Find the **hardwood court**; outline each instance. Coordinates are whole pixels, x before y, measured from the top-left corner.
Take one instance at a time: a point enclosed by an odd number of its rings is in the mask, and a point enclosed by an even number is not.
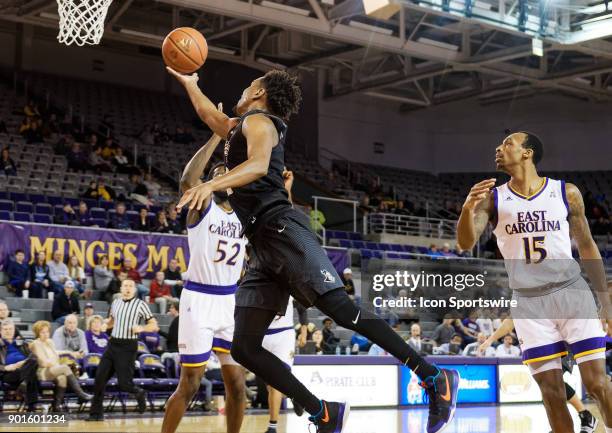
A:
[[[502,406],[482,406],[460,407],[453,422],[443,433],[548,433],[550,429],[546,419],[544,408],[541,404],[509,404]],[[352,410],[346,433],[421,433],[425,431],[427,411],[421,407],[408,409]],[[130,416],[108,419],[102,422],[89,423],[82,420],[72,420],[67,427],[21,427],[1,425],[0,432],[23,432],[27,431],[52,432],[160,432],[162,419],[160,413],[143,416]],[[225,433],[225,428],[223,416],[214,416],[189,416],[184,419],[178,431],[186,433]],[[306,417],[299,418],[291,413],[281,417],[278,433],[308,433],[308,422]],[[241,433],[264,433],[267,428],[267,415],[259,413],[247,415]],[[600,423],[595,433],[604,433],[603,423],[597,409],[592,405],[587,406],[598,418]],[[571,410],[576,432],[579,424],[577,415]]]

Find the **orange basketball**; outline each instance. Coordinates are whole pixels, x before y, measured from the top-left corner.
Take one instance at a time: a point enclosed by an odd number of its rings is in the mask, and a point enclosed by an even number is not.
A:
[[[181,27],[175,29],[168,34],[164,40],[162,46],[162,55],[165,64],[180,73],[192,73],[201,68],[207,59],[208,51],[208,46],[204,37],[198,30],[188,27]]]

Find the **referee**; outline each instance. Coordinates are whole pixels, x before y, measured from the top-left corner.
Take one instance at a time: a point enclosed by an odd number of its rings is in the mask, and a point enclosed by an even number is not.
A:
[[[133,377],[137,352],[137,340],[139,332],[154,332],[158,330],[157,322],[153,316],[147,304],[136,297],[136,286],[133,280],[127,279],[122,282],[120,291],[122,296],[112,303],[108,320],[108,328],[112,328],[109,344],[103,355],[97,370],[94,387],[94,395],[91,405],[88,421],[103,421],[103,403],[105,387],[111,377],[116,374],[120,391],[135,394],[138,404],[139,413],[143,413],[146,409],[145,391],[133,384]],[[140,322],[145,322],[146,326],[141,326]]]

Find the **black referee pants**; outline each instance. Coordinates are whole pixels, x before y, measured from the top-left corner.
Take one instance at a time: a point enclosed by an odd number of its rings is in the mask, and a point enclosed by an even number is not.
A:
[[[133,378],[137,353],[137,340],[111,338],[109,344],[102,357],[96,373],[94,388],[94,395],[91,405],[90,414],[102,415],[104,395],[106,385],[113,375],[116,374],[120,391],[136,394],[143,393],[142,389],[134,385]]]

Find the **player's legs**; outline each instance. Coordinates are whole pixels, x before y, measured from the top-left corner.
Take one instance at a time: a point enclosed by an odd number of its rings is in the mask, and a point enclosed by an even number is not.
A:
[[[536,362],[529,364],[533,376],[541,391],[544,405],[551,428],[554,433],[573,433],[573,423],[568,409],[566,403],[566,392],[563,380],[563,375],[561,363],[558,357],[554,359],[540,362]]]
[[[206,370],[206,365],[194,367],[187,367],[183,366],[181,369],[179,383],[177,388],[167,402],[162,427],[162,433],[174,433],[176,430],[189,404],[200,387],[200,382]]]
[[[282,404],[283,394],[275,389],[268,385],[267,387],[268,393],[269,415],[269,420],[270,424],[267,432],[275,432],[280,414],[280,409]]]
[[[295,334],[292,329],[287,331],[266,335],[263,341],[263,347],[272,353],[284,363],[286,368],[290,370],[293,364],[295,348]],[[276,432],[282,403],[284,396],[281,392],[268,385],[269,423],[268,429],[266,433],[271,433]]]
[[[581,362],[579,357],[578,362],[582,380],[588,394],[592,396],[596,401],[597,405],[602,416],[606,427],[606,433],[612,432],[612,383],[606,373],[604,358],[599,357],[595,359],[587,360]]]
[[[221,368],[225,389],[226,402],[225,403],[225,411],[227,423],[227,433],[239,433],[242,425],[246,405],[245,388],[245,375],[243,366],[235,364],[224,364],[223,355],[220,355],[219,358],[222,364]],[[229,358],[228,354],[224,355]]]

